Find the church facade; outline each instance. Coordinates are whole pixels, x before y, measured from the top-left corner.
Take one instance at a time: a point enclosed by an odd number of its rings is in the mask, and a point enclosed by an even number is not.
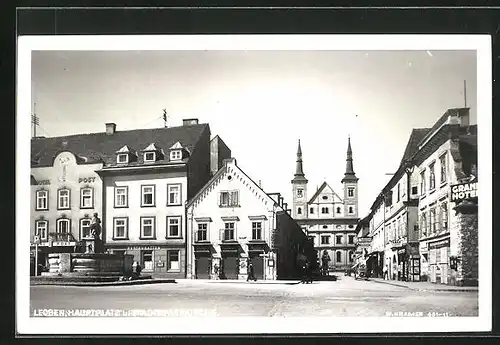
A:
[[[358,180],[354,171],[351,145],[349,137],[348,142],[345,176],[341,180],[343,187],[342,193],[337,193],[325,180],[313,195],[309,199],[307,193],[308,181],[303,170],[302,151],[299,139],[297,152],[296,171],[294,177],[291,182],[293,194],[292,216],[299,223],[306,234],[312,239],[320,261],[326,250],[329,258],[328,265],[328,271],[343,271],[354,264],[356,241],[356,227],[359,220],[358,213]]]

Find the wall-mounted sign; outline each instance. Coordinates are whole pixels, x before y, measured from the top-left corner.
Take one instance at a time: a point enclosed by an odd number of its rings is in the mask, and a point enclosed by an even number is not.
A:
[[[127,250],[158,250],[161,248],[158,246],[131,246],[127,247]]]
[[[443,248],[441,247],[446,247],[450,246],[450,239],[448,238],[443,240],[434,242],[428,244],[428,248],[429,250],[434,249]]]
[[[275,260],[271,259],[269,260],[268,261],[268,266],[270,267],[274,267],[274,261]]]
[[[40,180],[35,183],[38,185],[50,185],[50,180]]]
[[[79,179],[79,183],[91,183],[95,182],[95,177],[80,177]]]
[[[52,241],[52,246],[76,246],[76,242],[62,241],[54,241],[53,243]]]
[[[454,185],[451,186],[451,201],[455,202],[470,199],[477,197],[477,182],[473,182],[475,183],[466,183]]]

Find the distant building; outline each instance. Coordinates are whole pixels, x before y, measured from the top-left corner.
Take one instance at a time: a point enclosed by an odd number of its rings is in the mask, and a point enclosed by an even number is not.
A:
[[[293,202],[292,214],[294,218],[302,227],[306,234],[313,240],[314,248],[322,253],[326,250],[330,258],[329,265],[329,270],[343,270],[353,265],[355,248],[356,228],[358,220],[358,181],[353,168],[353,161],[351,145],[349,137],[348,142],[345,177],[342,179],[343,189],[342,197],[338,194],[324,181],[311,198],[307,198],[308,181],[305,177],[303,169],[302,152],[300,140],[298,144],[296,167],[296,172],[292,180]]]
[[[276,200],[266,193],[236,165],[236,159],[226,159],[223,166],[201,190],[187,204],[188,229],[187,233],[188,247],[187,278],[200,279],[247,279],[247,266],[251,262],[257,279],[271,280],[279,278],[296,277],[300,275],[296,257],[301,253],[306,252],[310,244],[298,225],[287,212],[280,197]]]

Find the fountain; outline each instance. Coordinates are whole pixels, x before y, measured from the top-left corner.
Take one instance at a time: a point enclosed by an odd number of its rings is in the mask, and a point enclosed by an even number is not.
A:
[[[101,233],[101,222],[97,213],[94,213],[90,228],[91,232],[91,238],[82,240],[83,252],[65,253],[56,253],[48,254],[49,268],[48,272],[42,272],[42,279],[52,281],[81,282],[109,282],[121,280],[121,277],[127,277],[127,280],[134,275],[132,271],[133,255],[121,254],[113,254],[105,252],[103,243],[100,237]]]

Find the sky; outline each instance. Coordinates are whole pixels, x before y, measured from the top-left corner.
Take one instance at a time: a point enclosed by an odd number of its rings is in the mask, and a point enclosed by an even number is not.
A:
[[[308,181],[308,199],[325,180],[338,194],[343,195],[341,180],[345,171],[347,137],[351,137],[355,173],[359,179],[359,217],[366,216],[375,198],[398,167],[412,128],[431,127],[447,109],[464,106],[464,80],[466,80],[466,101],[471,110],[471,123],[476,124],[477,66],[475,51],[269,51],[171,51],[34,51],[32,55],[32,103],[40,122],[36,135],[55,136],[105,131],[105,122],[115,122],[118,130],[163,127],[162,109],[168,110],[168,126],[179,126],[185,118],[198,118],[201,123],[210,123],[212,136],[219,135],[230,148],[240,167],[268,193],[280,192],[291,206],[291,183],[295,170],[297,143],[301,139],[304,172]]]

